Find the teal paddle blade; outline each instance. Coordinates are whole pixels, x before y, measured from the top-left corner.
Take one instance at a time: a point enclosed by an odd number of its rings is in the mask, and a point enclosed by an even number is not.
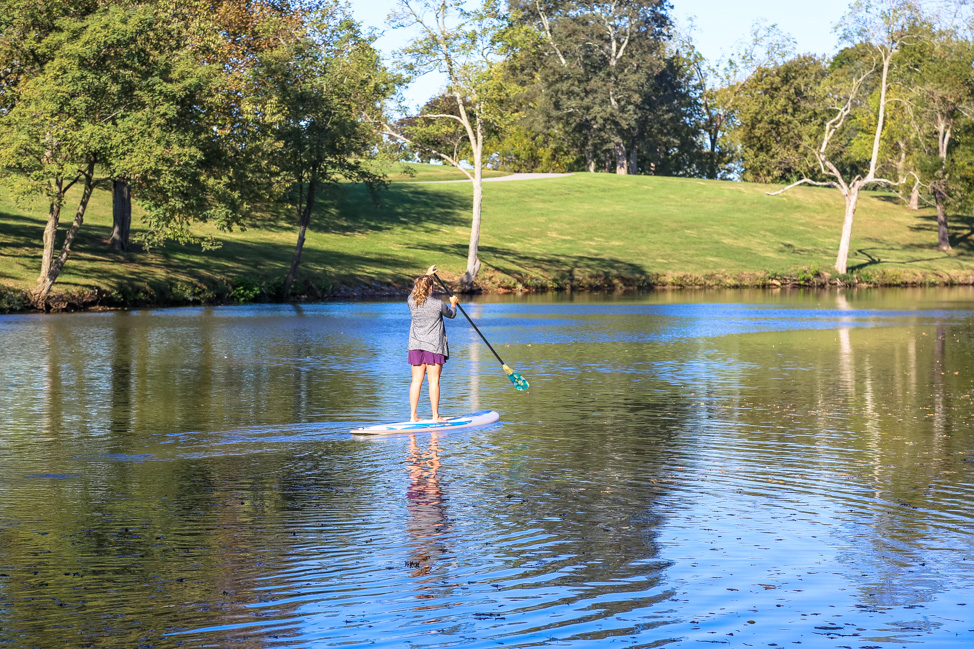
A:
[[[515,388],[520,391],[528,390],[530,386],[527,380],[523,378],[520,374],[505,364],[504,363],[503,368],[508,375]]]

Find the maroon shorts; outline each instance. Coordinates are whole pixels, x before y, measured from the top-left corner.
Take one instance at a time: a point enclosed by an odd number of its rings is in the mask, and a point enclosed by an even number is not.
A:
[[[421,365],[425,364],[430,365],[435,364],[444,365],[448,358],[443,355],[421,350],[408,350],[408,360],[410,365]]]

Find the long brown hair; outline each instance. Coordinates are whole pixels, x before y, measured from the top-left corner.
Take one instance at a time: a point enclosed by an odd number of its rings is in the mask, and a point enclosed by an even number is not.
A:
[[[427,275],[419,276],[415,281],[412,296],[416,305],[421,306],[425,303],[426,299],[431,295],[433,286],[433,279]]]

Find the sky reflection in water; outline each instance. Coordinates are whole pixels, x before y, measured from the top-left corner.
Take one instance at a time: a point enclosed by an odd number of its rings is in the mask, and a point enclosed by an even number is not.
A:
[[[461,319],[448,324],[453,356],[444,370],[445,413],[497,408],[503,420],[485,430],[354,439],[349,428],[403,417],[408,403],[404,344],[409,315],[400,303],[263,306],[0,318],[0,646],[458,646],[724,646],[950,647],[974,636],[974,436],[971,432],[974,388],[974,295],[958,290],[917,292],[664,294],[622,298],[542,296],[479,299],[467,308],[507,362],[532,382],[530,393],[515,392],[495,360]]]

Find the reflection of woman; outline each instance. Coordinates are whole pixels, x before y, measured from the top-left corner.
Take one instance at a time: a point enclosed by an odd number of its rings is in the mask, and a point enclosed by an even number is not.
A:
[[[437,269],[434,264],[428,270],[426,274],[416,279],[413,290],[407,300],[411,316],[408,345],[408,357],[412,370],[412,380],[410,390],[411,422],[419,421],[417,410],[424,374],[427,379],[433,421],[445,421],[438,412],[440,393],[439,380],[443,366],[449,356],[449,350],[443,317],[455,318],[457,300],[456,296],[450,296],[450,306],[431,296],[433,285],[433,275]]]
[[[418,577],[428,575],[432,569],[435,558],[433,554],[441,554],[447,551],[439,542],[441,535],[446,534],[447,520],[444,494],[438,475],[440,463],[436,433],[432,433],[428,453],[424,455],[418,446],[415,435],[410,437],[409,452],[407,458],[410,481],[407,491],[408,532],[414,543],[412,559],[408,564],[414,571],[411,576]]]

